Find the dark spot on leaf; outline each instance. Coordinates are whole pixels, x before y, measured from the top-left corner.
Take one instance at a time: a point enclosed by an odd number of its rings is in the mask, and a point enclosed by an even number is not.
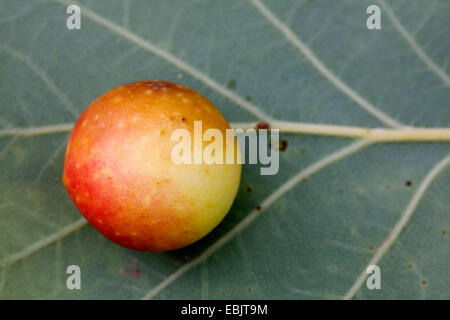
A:
[[[386,189],[390,189],[392,187],[390,185],[386,185]]]
[[[236,81],[233,79],[232,79],[228,82],[227,86],[229,89],[233,89],[236,88]]]
[[[245,97],[245,101],[246,100],[250,102],[252,99],[253,98],[249,95]]]
[[[256,205],[256,210],[261,211],[261,207],[259,204],[257,207]]]
[[[266,122],[259,122],[258,124],[257,122],[256,128],[259,129],[269,129],[269,124]]]
[[[406,184],[405,182],[406,186],[410,187],[411,185],[412,187],[413,182],[412,184],[412,181],[408,180],[407,182],[406,180]]]
[[[426,280],[422,280],[422,285],[425,285],[423,286],[427,285],[427,281]]]
[[[408,264],[408,269],[410,269],[410,270],[414,268],[413,264],[409,263],[411,264]]]
[[[286,140],[281,140],[280,143],[279,150],[280,152],[284,152],[287,148],[288,144]]]
[[[252,290],[252,288],[250,286],[248,289],[248,292],[251,292]]]
[[[373,251],[374,250],[374,246],[372,245],[370,245],[369,248],[370,251]]]
[[[186,118],[182,117],[184,118],[181,118],[181,121],[184,122],[186,121]]]
[[[245,190],[247,191],[245,192],[250,192],[248,193],[252,192],[252,188],[248,185],[247,185]]]
[[[222,296],[225,296],[225,292],[223,290],[221,293]]]

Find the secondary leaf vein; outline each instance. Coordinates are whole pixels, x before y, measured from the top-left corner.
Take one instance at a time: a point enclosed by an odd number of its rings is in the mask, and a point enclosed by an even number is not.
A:
[[[403,125],[386,114],[377,108],[350,87],[333,73],[313,52],[306,44],[302,42],[298,36],[285,24],[277,17],[273,14],[271,10],[267,7],[259,0],[249,0],[269,22],[273,24],[280,32],[284,34],[288,41],[301,52],[318,71],[328,80],[347,96],[370,114],[390,127],[402,127]]]
[[[375,253],[368,265],[377,265],[384,255],[391,247],[397,239],[409,221],[418,205],[433,181],[450,163],[450,154],[449,154],[432,168],[424,178],[417,189],[407,207],[392,230]],[[343,299],[351,299],[359,290],[363,284],[367,274],[365,268],[345,295]]]
[[[430,70],[434,73],[448,86],[450,86],[450,77],[433,61],[416,41],[412,35],[404,28],[400,21],[390,7],[386,4],[384,0],[378,0],[379,3],[388,16],[392,22],[394,26],[403,37],[406,41],[411,47],[414,52],[426,65]]]
[[[59,240],[63,238],[69,234],[79,229],[83,226],[87,224],[87,222],[83,217],[75,222],[69,225],[57,232],[41,240],[19,252],[8,257],[0,261],[0,267],[6,266],[11,264],[19,260],[23,259],[54,242]]]

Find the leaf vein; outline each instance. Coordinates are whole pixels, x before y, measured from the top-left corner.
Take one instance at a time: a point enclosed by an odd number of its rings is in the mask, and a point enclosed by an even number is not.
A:
[[[317,70],[338,89],[370,114],[387,125],[395,128],[402,127],[403,125],[377,108],[350,87],[338,77],[319,59],[307,45],[301,41],[299,37],[285,24],[277,17],[273,14],[271,10],[267,7],[259,0],[249,0],[260,12],[261,14],[281,32],[294,47],[298,49]]]
[[[26,248],[20,252],[14,254],[0,261],[0,266],[4,266],[9,265],[27,257],[52,243],[61,239],[79,229],[83,226],[87,224],[87,222],[84,218],[80,218],[80,219],[57,232],[45,238]]]
[[[450,86],[450,77],[433,61],[416,41],[414,37],[404,28],[400,21],[390,7],[386,4],[384,0],[377,0],[386,13],[399,33],[401,34],[417,56],[421,59],[430,70],[436,75],[448,86]]]
[[[402,214],[392,230],[375,253],[368,265],[377,265],[382,258],[395,242],[409,221],[418,205],[433,181],[450,163],[450,153],[440,161],[429,171],[420,184],[404,212]],[[345,294],[344,299],[352,299],[362,286],[367,275],[364,269],[347,293]]]
[[[27,57],[18,51],[8,47],[4,46],[0,46],[0,49],[2,49],[9,54],[14,57],[23,62],[43,81],[47,86],[50,90],[54,94],[59,98],[65,107],[67,111],[68,111],[76,118],[78,117],[78,113],[73,109],[72,104],[66,95],[48,78],[47,74],[36,65]]]
[[[46,170],[50,167],[52,163],[64,148],[66,144],[66,139],[63,139],[63,140],[60,144],[50,156],[48,160],[43,166],[39,172],[34,182],[36,184],[42,177]]]

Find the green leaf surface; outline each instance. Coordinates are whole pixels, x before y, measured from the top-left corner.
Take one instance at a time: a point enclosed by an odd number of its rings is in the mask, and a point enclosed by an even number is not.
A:
[[[239,195],[225,220],[208,236],[187,248],[165,253],[134,252],[112,243],[86,224],[66,193],[61,178],[68,131],[39,134],[39,130],[26,136],[15,128],[51,128],[56,125],[73,123],[90,102],[106,91],[125,82],[147,79],[161,79],[179,82],[195,89],[211,100],[232,123],[272,119],[366,127],[389,127],[399,125],[450,127],[450,82],[447,68],[450,61],[450,3],[445,0],[387,0],[378,2],[382,11],[382,30],[366,29],[367,7],[377,1],[345,0],[268,0],[148,1],[141,0],[81,1],[81,30],[66,29],[66,7],[75,1],[21,0],[0,0],[0,299],[106,299],[174,299],[341,299],[450,298],[450,143],[368,143],[364,141],[322,136],[281,134],[288,147],[280,156],[280,172],[274,176],[261,176],[257,165],[245,165]],[[368,290],[364,278],[369,263],[381,267],[382,290]],[[66,289],[66,267],[73,264],[81,266],[81,290]]]

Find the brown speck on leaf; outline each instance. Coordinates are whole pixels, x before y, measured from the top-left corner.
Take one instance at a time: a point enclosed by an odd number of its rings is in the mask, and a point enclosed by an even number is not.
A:
[[[250,192],[249,193],[253,190],[252,189],[248,184],[246,187],[246,192]]]
[[[248,292],[251,292],[252,290],[252,288],[250,286],[248,289]]]
[[[412,181],[408,180],[408,182],[407,180],[405,184],[407,184],[405,185],[409,187],[412,186]]]
[[[181,121],[184,122],[187,120],[183,117],[182,119],[181,117]]]
[[[257,207],[256,205],[256,210],[261,211],[261,207],[259,204]]]
[[[426,280],[422,280],[422,285],[425,285],[423,286],[427,285],[427,281]]]
[[[267,122],[259,122],[258,124],[257,122],[256,128],[259,129],[269,129],[270,126],[269,125]]]
[[[279,150],[280,152],[284,152],[287,148],[288,144],[286,140],[281,140],[280,143]]]
[[[386,185],[386,189],[390,189],[392,187],[390,185]]]
[[[370,245],[369,248],[370,251],[373,251],[374,249],[373,245]]]
[[[408,269],[411,269],[409,270],[413,269],[414,265],[413,267],[413,264],[409,263],[411,264],[408,264]]]

